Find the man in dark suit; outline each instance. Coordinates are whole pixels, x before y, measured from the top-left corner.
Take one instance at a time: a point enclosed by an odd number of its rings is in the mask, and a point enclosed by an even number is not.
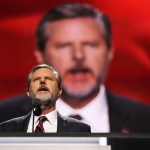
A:
[[[57,133],[70,132],[85,132],[90,133],[91,131],[90,132],[90,127],[88,125],[84,124],[79,121],[75,120],[77,119],[68,118],[70,117],[65,117],[61,115],[58,112],[58,118]],[[0,124],[0,132],[26,132],[28,128],[28,124],[31,116],[30,112],[29,114],[25,116],[12,119],[7,121]]]
[[[63,92],[56,104],[57,110],[64,116],[70,116],[79,114],[78,118],[87,123],[91,126],[91,131],[93,132],[123,132],[127,133],[132,132],[150,132],[149,125],[150,127],[150,108],[136,102],[112,94],[105,88],[104,82],[109,66],[113,58],[114,53],[111,36],[111,25],[107,16],[100,11],[88,5],[73,3],[69,3],[60,5],[51,10],[43,17],[38,26],[36,32],[36,43],[37,47],[34,53],[38,63],[45,63],[54,66],[60,74],[62,78],[62,86]],[[31,106],[27,96],[23,95],[22,96],[8,100],[0,105],[0,115],[2,114],[1,118],[5,119],[3,113],[8,117],[14,113],[18,116],[20,112],[25,113],[30,111],[31,107],[26,107],[26,105]],[[8,107],[10,112],[11,106],[17,108],[15,112],[14,108],[8,116],[5,111]],[[27,104],[23,105],[23,103]]]
[[[33,103],[33,111],[27,115],[22,117],[12,119],[7,121],[0,124],[0,132],[51,132],[49,133],[54,132],[54,133],[59,132],[90,132],[91,131],[90,126],[75,119],[61,116],[57,111],[55,106],[56,104],[57,99],[58,99],[62,92],[61,85],[61,80],[60,76],[57,71],[54,70],[53,67],[49,66],[45,64],[40,64],[42,65],[35,66],[31,71],[28,76],[27,85],[27,95],[32,99]]]

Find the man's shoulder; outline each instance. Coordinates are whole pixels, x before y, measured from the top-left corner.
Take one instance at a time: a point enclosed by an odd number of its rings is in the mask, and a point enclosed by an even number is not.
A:
[[[20,117],[21,116],[25,115],[30,112],[32,108],[31,109],[31,104],[32,102],[30,98],[24,93],[25,94],[23,94],[16,96],[5,99],[0,101],[0,122],[3,122],[12,118]]]
[[[23,116],[10,119],[1,123],[0,124],[1,125],[11,124],[15,124],[16,122],[16,124],[19,123],[20,123],[29,117],[30,117],[31,113],[28,114]]]
[[[140,113],[146,113],[144,114],[148,113],[149,116],[150,114],[150,105],[143,103],[138,100],[129,98],[113,93],[109,91],[106,92],[108,103],[109,108],[114,108],[115,110],[119,110],[118,109],[122,111],[123,111],[127,109],[133,112]]]
[[[3,132],[12,132],[19,131],[19,127],[20,129],[23,124],[24,127],[25,123],[26,125],[30,117],[31,113],[30,113],[24,116],[13,118],[9,120],[5,121],[1,123],[0,124],[0,131]]]

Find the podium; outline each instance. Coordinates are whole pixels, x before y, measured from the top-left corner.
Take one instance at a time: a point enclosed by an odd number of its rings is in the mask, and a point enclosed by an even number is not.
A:
[[[0,133],[0,150],[150,150],[150,134],[121,134],[111,133],[105,134],[101,133],[93,134],[89,133],[85,134],[71,133],[73,134],[48,134],[20,133],[15,134],[7,133]]]
[[[27,136],[29,137],[24,136],[18,137],[20,136],[12,137],[7,137],[9,136],[4,137],[0,137],[0,150],[111,150],[111,146],[109,145],[107,145],[107,138],[103,137],[60,137],[62,136],[58,137],[52,136],[54,137],[44,136],[36,136],[31,135],[33,136]]]

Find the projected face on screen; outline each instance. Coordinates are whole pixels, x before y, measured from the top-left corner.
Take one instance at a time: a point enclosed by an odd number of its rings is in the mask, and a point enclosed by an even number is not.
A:
[[[45,51],[42,53],[38,51],[36,53],[37,60],[41,63],[43,62],[52,65],[60,74],[62,78],[63,88],[63,92],[73,98],[80,99],[90,96],[98,91],[100,82],[102,82],[104,78],[109,64],[113,56],[113,51],[108,47],[104,38],[103,32],[99,25],[95,19],[88,17],[84,17],[86,18],[64,19],[59,21],[55,21],[47,25],[47,34],[48,38],[47,42],[45,46]]]

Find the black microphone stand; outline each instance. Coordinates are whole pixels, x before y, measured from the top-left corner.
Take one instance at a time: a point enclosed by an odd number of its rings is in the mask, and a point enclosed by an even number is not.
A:
[[[35,118],[34,111],[35,108],[33,106],[32,111],[32,116],[33,114],[32,119],[32,133],[34,133],[34,122]]]

